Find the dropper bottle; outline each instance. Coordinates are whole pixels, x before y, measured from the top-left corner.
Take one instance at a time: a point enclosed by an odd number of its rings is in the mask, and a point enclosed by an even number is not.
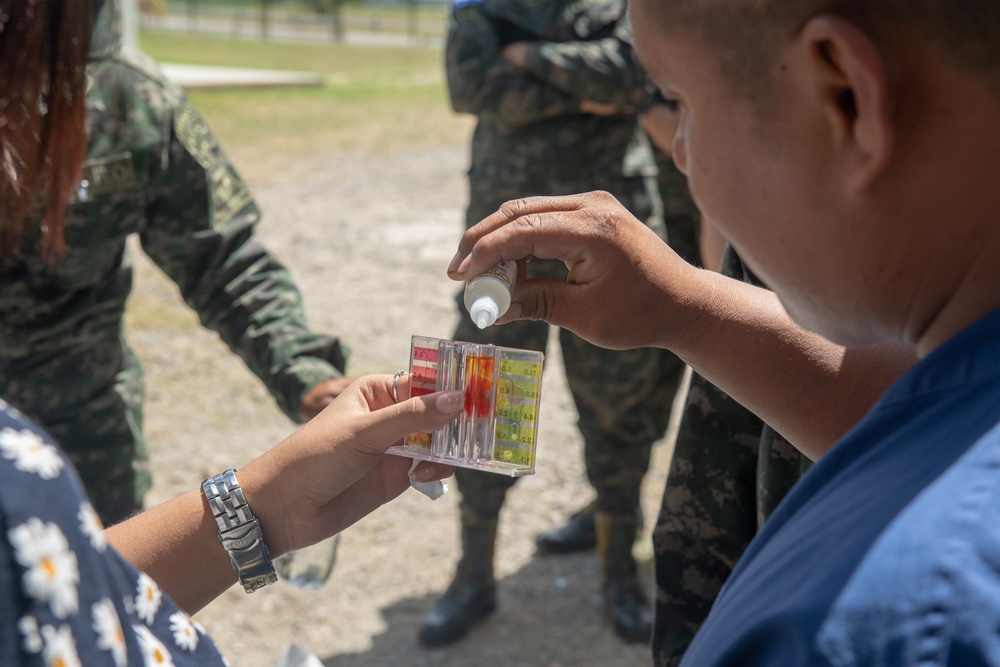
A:
[[[500,263],[467,283],[464,294],[464,302],[472,319],[481,330],[491,325],[509,309],[517,274],[516,261],[509,260]]]

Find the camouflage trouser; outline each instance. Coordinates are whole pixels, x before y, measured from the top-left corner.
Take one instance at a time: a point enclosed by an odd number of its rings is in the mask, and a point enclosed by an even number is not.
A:
[[[43,359],[0,361],[0,396],[46,429],[65,451],[77,470],[95,508],[106,526],[121,520],[142,508],[142,499],[151,484],[146,443],[142,435],[143,378],[141,367],[123,340],[105,345],[96,345],[84,351],[54,355]]]
[[[653,643],[654,664],[675,666],[707,615],[724,582],[762,523],[809,466],[809,461],[757,417],[698,374],[693,374],[663,497],[662,506],[653,535],[657,589]],[[735,274],[731,258],[724,265],[724,273]]]
[[[613,352],[590,344],[564,329],[558,331],[567,381],[578,411],[588,478],[597,493],[596,508],[604,512],[634,514],[639,504],[641,481],[649,465],[651,444],[663,436],[669,420],[671,405],[684,371],[684,363],[671,353],[651,348]],[[456,482],[462,494],[462,515],[464,522],[497,517],[507,491],[517,479],[461,468],[456,470]],[[549,324],[525,321],[479,330],[466,313],[459,293],[460,322],[453,337],[457,340],[544,351],[549,335]],[[662,237],[666,235],[658,208],[659,198],[654,178],[622,178],[606,180],[599,186],[610,192]],[[497,209],[504,202],[527,194],[472,181],[472,203],[466,216],[470,226]],[[565,279],[566,269],[562,262],[533,260],[528,265],[530,275]],[[566,183],[548,182],[544,194],[568,194],[582,191],[578,180]]]

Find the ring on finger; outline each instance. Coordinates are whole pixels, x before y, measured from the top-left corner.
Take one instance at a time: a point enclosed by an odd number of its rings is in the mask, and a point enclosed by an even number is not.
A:
[[[403,370],[399,370],[394,373],[393,377],[392,388],[392,394],[395,402],[398,403],[399,402],[397,390],[399,377],[403,375],[408,375],[410,371]]]

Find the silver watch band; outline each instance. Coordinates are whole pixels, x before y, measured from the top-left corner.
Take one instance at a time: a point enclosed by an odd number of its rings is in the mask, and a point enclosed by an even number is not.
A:
[[[251,593],[264,586],[277,582],[277,577],[257,521],[251,512],[235,474],[236,469],[231,469],[203,481],[202,489],[217,523],[221,542],[230,556],[231,564],[246,592]]]

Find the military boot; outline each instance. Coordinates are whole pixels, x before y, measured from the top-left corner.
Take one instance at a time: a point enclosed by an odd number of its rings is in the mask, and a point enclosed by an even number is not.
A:
[[[458,564],[455,577],[446,591],[434,607],[425,617],[418,636],[421,644],[430,647],[448,645],[464,637],[472,626],[489,616],[496,608],[493,563],[497,523],[496,518],[462,522],[462,556]]]
[[[596,546],[596,536],[594,520],[594,502],[574,513],[565,525],[537,534],[536,539],[536,546],[539,553],[552,554],[563,554],[590,550]]]
[[[634,514],[626,515],[597,512],[595,518],[598,552],[601,559],[602,575],[602,592],[606,613],[618,635],[627,642],[642,643],[649,642],[652,628],[652,610],[637,575],[637,565],[631,551],[637,534],[638,523]]]
[[[594,515],[596,502],[592,501],[590,504],[574,513],[564,525],[538,534],[536,538],[536,546],[539,553],[548,554],[561,554],[578,552],[593,549],[597,542]],[[640,526],[643,519],[641,507],[637,509],[637,521]]]

